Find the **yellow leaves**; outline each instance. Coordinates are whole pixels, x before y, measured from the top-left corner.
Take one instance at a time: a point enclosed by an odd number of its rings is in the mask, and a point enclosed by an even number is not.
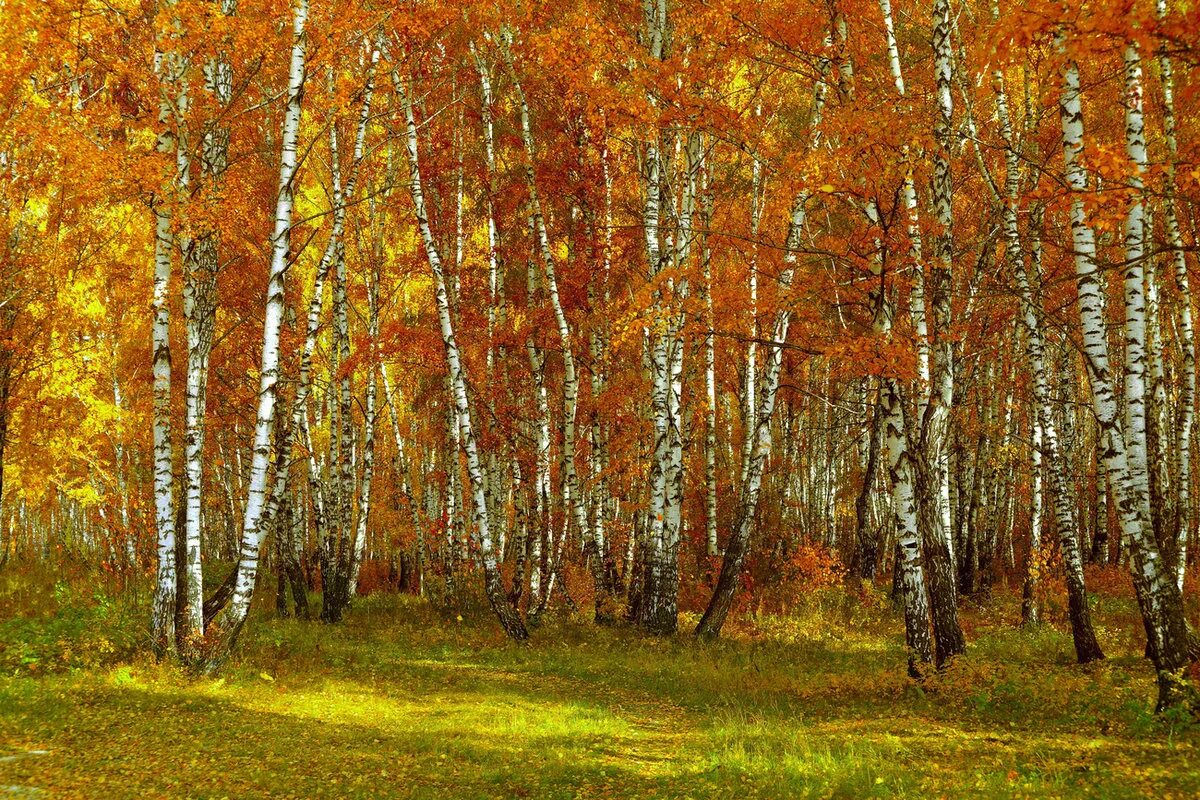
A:
[[[831,194],[835,191],[835,187],[831,184],[826,183],[819,187],[819,191],[826,194]]]
[[[154,152],[157,146],[157,136],[155,132],[147,127],[134,127],[129,130],[127,137],[127,141],[131,149],[143,152]]]
[[[94,484],[89,483],[70,488],[64,493],[69,497],[78,502],[85,507],[93,505],[99,502],[101,498]]]
[[[98,298],[94,298],[84,306],[83,312],[84,316],[90,319],[97,321],[104,319],[107,311],[105,307]]]
[[[564,262],[568,259],[569,250],[567,242],[564,240],[560,240],[552,246],[555,259],[560,263]]]
[[[426,271],[421,273],[408,276],[404,282],[399,297],[399,308],[409,311],[418,311],[430,307],[428,298],[432,297],[433,289],[433,279],[430,272]]]

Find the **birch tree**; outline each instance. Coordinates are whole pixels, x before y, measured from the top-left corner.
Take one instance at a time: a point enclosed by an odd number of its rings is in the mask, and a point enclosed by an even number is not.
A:
[[[541,259],[545,284],[562,350],[563,371],[562,426],[562,490],[564,507],[572,516],[582,538],[591,538],[596,551],[592,569],[596,595],[595,619],[600,624],[611,624],[615,619],[614,601],[601,555],[604,550],[603,533],[591,531],[584,497],[580,487],[575,461],[576,439],[576,419],[579,384],[571,326],[564,310],[558,283],[556,262],[551,246],[535,173],[536,153],[529,104],[516,70],[511,50],[512,31],[503,31],[500,40],[501,51],[516,93],[525,158],[524,171],[537,250]]]
[[[308,0],[297,0],[292,9],[292,40],[281,146],[281,155],[263,326],[260,378],[247,498],[242,527],[237,578],[229,603],[214,619],[206,636],[206,667],[213,670],[228,655],[247,616],[256,580],[259,553],[265,531],[262,523],[267,497],[267,480],[272,458],[271,436],[274,418],[280,354],[279,348],[284,309],[284,283],[290,247],[300,124],[306,64],[306,44],[305,29],[309,12]]]
[[[185,508],[185,612],[179,619],[186,627],[178,633],[182,653],[188,662],[196,658],[204,628],[203,573],[201,547],[203,460],[209,364],[216,324],[219,233],[210,229],[199,233],[184,254],[183,303],[187,345],[185,408],[185,463],[184,476]],[[210,191],[220,184],[228,163],[229,130],[214,119],[206,123],[202,138],[200,178]],[[225,53],[205,63],[205,86],[219,109],[227,109],[232,99],[232,68]],[[232,0],[221,0],[221,14],[232,15],[236,7]]]
[[[1149,650],[1157,671],[1160,709],[1181,703],[1193,694],[1184,672],[1190,660],[1187,652],[1188,634],[1177,584],[1167,570],[1152,532],[1148,493],[1130,468],[1125,431],[1119,418],[1102,312],[1101,286],[1097,276],[1095,234],[1086,217],[1082,194],[1088,190],[1088,177],[1081,161],[1084,129],[1078,64],[1066,51],[1065,34],[1057,34],[1058,49],[1064,54],[1063,85],[1060,101],[1063,152],[1067,181],[1072,193],[1071,226],[1080,319],[1083,332],[1084,355],[1090,379],[1093,406],[1102,439],[1101,456],[1114,491],[1122,537],[1130,551],[1135,588],[1149,640]]]
[[[792,313],[785,294],[790,289],[797,267],[811,193],[807,188],[800,191],[793,200],[785,242],[784,267],[778,278],[781,306],[776,315],[772,331],[771,347],[765,366],[753,431],[753,451],[743,470],[745,474],[740,492],[734,527],[727,543],[721,569],[713,595],[695,631],[699,638],[713,638],[718,636],[733,603],[747,553],[754,524],[766,461],[771,451],[771,427]],[[821,75],[814,91],[808,151],[816,151],[821,145],[821,123],[826,97],[826,87]],[[828,68],[828,61],[822,61],[822,68]]]
[[[1040,489],[1041,481],[1040,469],[1044,458],[1049,478],[1055,525],[1058,532],[1068,592],[1072,630],[1078,661],[1083,663],[1104,658],[1090,619],[1076,519],[1074,490],[1068,477],[1068,462],[1062,450],[1052,405],[1052,395],[1045,350],[1045,338],[1040,316],[1041,306],[1034,293],[1021,243],[1018,215],[1020,180],[1020,156],[1011,117],[1009,100],[1002,68],[993,71],[993,89],[996,95],[997,115],[1004,148],[1005,177],[1002,196],[993,198],[1001,205],[1006,257],[1016,282],[1021,304],[1021,320],[1025,330],[1025,345],[1032,378],[1034,406],[1031,425],[1034,431],[1034,483]],[[1040,492],[1035,501],[1035,517],[1031,522],[1030,561],[1039,569],[1037,549],[1040,520]],[[1026,621],[1037,622],[1035,587],[1031,585],[1026,592],[1028,613],[1022,612]],[[993,15],[999,17],[998,4],[993,4]]]
[[[154,388],[153,439],[155,521],[157,533],[157,575],[152,617],[152,645],[159,656],[175,653],[175,615],[177,578],[175,512],[175,495],[171,414],[171,364],[169,310],[169,290],[175,240],[172,230],[171,206],[175,203],[182,177],[179,173],[178,145],[177,85],[181,78],[180,61],[175,49],[171,36],[156,46],[155,65],[159,87],[159,131],[157,151],[169,157],[160,192],[150,200],[154,222],[152,361]],[[168,12],[169,4],[159,4],[158,13]]]
[[[953,274],[953,189],[950,160],[953,145],[952,50],[949,0],[934,0],[933,40],[935,83],[937,103],[934,131],[936,143],[933,162],[933,205],[937,229],[930,279],[935,335],[930,401],[923,409],[920,430],[921,443],[917,474],[925,523],[923,533],[937,650],[936,657],[939,666],[965,650],[965,641],[957,618],[953,544],[950,537],[948,482],[948,449],[950,418],[954,400],[953,347],[951,335]]]
[[[526,627],[518,611],[509,604],[503,588],[490,530],[486,494],[467,391],[467,383],[451,317],[446,282],[439,251],[427,215],[420,169],[417,128],[411,99],[398,74],[393,71],[393,85],[403,107],[409,167],[410,187],[417,226],[434,281],[434,290],[441,335],[446,354],[448,372],[454,403],[454,412],[466,461],[473,503],[474,526],[477,530],[486,591],[490,604],[506,633],[512,638],[519,641],[528,638]]]
[[[1162,207],[1175,284],[1179,294],[1178,309],[1178,335],[1182,358],[1178,404],[1177,439],[1175,446],[1175,468],[1177,476],[1177,525],[1173,534],[1176,582],[1181,592],[1188,558],[1188,542],[1192,533],[1190,488],[1192,479],[1191,439],[1195,416],[1196,390],[1196,358],[1194,325],[1188,266],[1180,227],[1176,189],[1176,175],[1179,161],[1175,104],[1174,69],[1167,45],[1163,42],[1158,53],[1163,121],[1163,135],[1167,149],[1166,177]],[[1167,17],[1167,0],[1156,0],[1156,16],[1161,21]]]

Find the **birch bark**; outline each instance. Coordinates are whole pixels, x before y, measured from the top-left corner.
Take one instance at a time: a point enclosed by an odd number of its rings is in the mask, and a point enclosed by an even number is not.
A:
[[[951,337],[952,309],[953,220],[951,158],[953,144],[952,51],[949,0],[935,0],[933,34],[934,66],[938,112],[935,118],[934,135],[936,142],[933,164],[933,206],[937,223],[936,252],[930,275],[935,337],[933,349],[932,381],[928,404],[922,414],[920,430],[921,443],[917,474],[927,563],[931,604],[939,667],[966,649],[965,641],[957,617],[954,557],[950,526],[946,519],[949,504],[947,465],[950,417],[954,399],[953,346]]]
[[[1062,448],[1053,411],[1051,386],[1045,354],[1045,338],[1039,313],[1040,305],[1033,290],[1020,240],[1018,213],[1020,178],[1020,160],[1002,69],[993,72],[993,86],[997,102],[997,114],[1004,146],[1005,168],[1004,196],[995,198],[1001,203],[1006,256],[1016,281],[1021,301],[1021,320],[1026,332],[1026,354],[1030,365],[1035,406],[1031,423],[1034,429],[1034,480],[1040,490],[1042,459],[1046,462],[1055,526],[1058,532],[1068,592],[1069,610],[1077,658],[1081,664],[1104,658],[1091,622],[1085,586],[1082,555],[1078,541],[1075,495],[1068,473],[1068,460]],[[1023,620],[1037,622],[1036,591],[1037,574],[1032,572],[1027,579],[1026,604],[1023,608]],[[1035,559],[1034,541],[1040,540],[1040,491],[1035,507],[1038,511],[1031,534],[1030,558],[1036,571],[1041,562]],[[998,5],[993,5],[993,15],[998,16]]]
[[[517,97],[525,159],[524,170],[537,249],[541,259],[546,290],[551,305],[562,350],[563,369],[562,472],[564,511],[572,515],[582,539],[592,538],[597,557],[592,560],[592,570],[595,589],[595,621],[601,624],[610,624],[615,621],[614,601],[600,554],[604,551],[603,532],[590,529],[585,501],[580,487],[575,460],[577,431],[576,422],[579,382],[571,328],[564,309],[558,284],[556,260],[552,252],[535,173],[536,153],[529,104],[516,70],[511,50],[511,33],[505,32],[501,37],[501,50]]]
[[[704,448],[705,468],[705,517],[706,553],[710,558],[719,555],[717,524],[718,495],[716,463],[717,445],[717,411],[715,341],[715,315],[713,295],[712,255],[709,240],[713,214],[713,194],[709,172],[707,154],[704,152],[700,170],[701,190],[700,211],[701,259],[703,286],[704,322],[705,410],[705,444]]]
[[[179,620],[184,628],[176,633],[184,660],[191,661],[197,657],[204,628],[202,548],[202,494],[207,388],[216,317],[219,236],[215,230],[201,230],[184,254],[183,308],[187,341],[187,355],[185,405],[185,451],[184,474],[185,511],[184,537],[186,602]],[[213,119],[205,125],[201,153],[201,179],[213,187],[221,182],[228,162],[229,130]],[[225,54],[220,54],[205,64],[205,86],[219,109],[227,108],[232,99],[232,68]],[[232,0],[222,0],[220,4],[223,15],[231,16],[236,8]]]
[[[1143,176],[1147,161],[1142,108],[1141,67],[1138,46],[1131,42],[1126,45],[1124,53],[1124,106],[1126,151],[1134,169],[1129,183],[1134,195],[1127,216],[1124,235],[1125,265],[1123,272],[1125,351],[1124,367],[1125,433],[1130,475],[1140,493],[1149,494],[1149,472],[1147,456],[1146,415],[1146,322],[1144,253],[1145,213]]]
[[[1181,233],[1176,194],[1176,172],[1179,159],[1177,141],[1173,63],[1164,43],[1158,54],[1163,113],[1163,131],[1167,152],[1167,173],[1164,191],[1163,210],[1167,243],[1171,250],[1174,279],[1179,294],[1178,307],[1178,328],[1182,362],[1178,404],[1177,439],[1175,446],[1175,467],[1177,475],[1176,515],[1178,521],[1173,535],[1176,583],[1182,591],[1188,555],[1188,543],[1192,533],[1190,492],[1192,479],[1191,452],[1192,431],[1195,417],[1196,387],[1196,356],[1193,311],[1187,262]],[[1168,0],[1156,0],[1156,16],[1160,21],[1166,19]]]
[[[377,372],[376,359],[372,353],[366,389],[363,438],[363,464],[349,581],[349,592],[351,596],[357,593],[360,571],[365,551],[371,502],[371,495],[374,471],[375,441],[375,431],[377,416]],[[368,293],[368,334],[373,347],[377,343],[379,335],[378,284],[378,271],[382,248],[375,255],[375,261],[372,268],[376,273],[369,278]]]
[[[713,639],[719,635],[728,614],[732,608],[754,525],[766,462],[772,446],[771,426],[791,315],[785,304],[777,314],[773,325],[771,345],[764,371],[753,434],[754,445],[739,498],[735,524],[726,545],[721,569],[713,595],[695,631],[697,638]],[[795,199],[789,224],[785,267],[779,278],[780,289],[786,291],[792,283],[809,195],[805,190]]]
[[[288,78],[287,99],[281,143],[281,156],[264,319],[259,389],[247,499],[242,528],[237,579],[229,604],[214,618],[206,635],[205,667],[214,670],[228,655],[246,619],[255,584],[259,553],[265,529],[262,523],[267,497],[267,480],[272,458],[271,434],[274,418],[279,366],[279,344],[285,303],[284,284],[290,247],[299,133],[306,64],[306,43],[305,30],[309,11],[308,0],[297,0],[292,9],[292,41]]]
[[[1060,106],[1066,179],[1072,192],[1071,225],[1084,354],[1091,381],[1093,406],[1100,431],[1101,456],[1114,491],[1122,538],[1130,551],[1134,583],[1149,640],[1149,649],[1158,674],[1158,707],[1162,709],[1184,701],[1193,694],[1186,678],[1188,636],[1178,586],[1165,567],[1150,524],[1149,498],[1130,469],[1125,432],[1119,419],[1102,310],[1102,290],[1097,276],[1095,235],[1086,218],[1082,195],[1088,188],[1088,177],[1081,161],[1084,131],[1078,66],[1066,51],[1065,37],[1060,32],[1057,43],[1065,58]]]
[[[811,194],[806,188],[794,198],[785,242],[784,267],[778,279],[781,295],[773,326],[771,348],[765,366],[757,410],[755,415],[754,446],[746,466],[733,528],[727,542],[720,572],[713,595],[695,631],[697,637],[711,639],[718,636],[733,605],[754,526],[764,472],[772,444],[771,427],[791,316],[786,296],[795,275],[807,213],[807,207]],[[814,94],[809,150],[818,149],[821,141],[821,123],[826,95],[826,84],[819,78]]]
[[[169,289],[175,239],[172,230],[171,203],[182,181],[174,151],[178,149],[177,132],[178,118],[174,112],[180,76],[178,58],[170,41],[163,43],[167,50],[156,52],[155,65],[159,86],[159,133],[157,148],[160,153],[171,153],[173,166],[164,170],[162,191],[150,201],[154,218],[153,307],[152,340],[154,496],[157,537],[157,573],[152,615],[152,647],[158,656],[174,654],[176,646],[175,615],[177,584],[176,538],[174,496],[173,449],[171,430],[171,364],[169,312]]]
[[[406,143],[409,161],[410,185],[417,225],[434,280],[435,297],[462,447],[465,453],[474,509],[474,523],[478,531],[481,558],[485,575],[485,589],[491,605],[506,633],[517,641],[528,639],[528,633],[519,613],[507,601],[492,541],[488,515],[488,507],[467,392],[467,382],[452,322],[446,283],[439,252],[427,216],[419,162],[417,128],[410,97],[397,73],[393,73],[394,88],[402,103],[406,128]]]

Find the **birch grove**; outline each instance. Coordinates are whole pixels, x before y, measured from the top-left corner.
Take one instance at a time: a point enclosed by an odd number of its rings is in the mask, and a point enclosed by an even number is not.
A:
[[[292,0],[284,13],[254,1],[189,3],[161,1],[137,11],[96,7],[77,48],[48,34],[53,57],[0,64],[19,102],[0,140],[5,216],[0,338],[0,560],[61,551],[102,562],[131,585],[147,582],[147,637],[154,654],[201,672],[221,669],[259,605],[333,625],[355,619],[379,592],[412,593],[457,624],[478,606],[518,643],[572,615],[650,637],[735,637],[831,587],[883,610],[909,675],[923,682],[973,653],[976,615],[993,608],[1024,635],[1060,628],[1084,664],[1124,648],[1100,617],[1097,598],[1117,586],[1135,598],[1160,709],[1191,703],[1197,516],[1194,274],[1198,209],[1195,8],[1160,0],[1031,11],[1017,3],[885,0],[733,5],[670,0],[535,7],[504,3],[346,5]],[[106,194],[76,195],[66,176],[85,162],[112,179]],[[30,24],[58,31],[45,9]]]

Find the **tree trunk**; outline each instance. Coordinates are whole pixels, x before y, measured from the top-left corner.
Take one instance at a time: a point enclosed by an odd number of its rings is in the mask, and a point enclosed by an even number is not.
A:
[[[1090,619],[1076,521],[1074,491],[1068,475],[1068,458],[1061,449],[1051,401],[1051,382],[1047,369],[1043,329],[1040,317],[1040,302],[1036,297],[1027,271],[1018,228],[1019,161],[1002,70],[994,72],[994,81],[1001,132],[1005,143],[1006,176],[1003,203],[1003,221],[1007,260],[1016,280],[1021,299],[1021,318],[1026,334],[1026,353],[1029,361],[1034,394],[1034,479],[1039,490],[1041,485],[1040,469],[1043,455],[1047,463],[1056,528],[1058,532],[1068,592],[1073,637],[1078,661],[1083,663],[1104,658]],[[1035,542],[1040,542],[1040,529],[1031,531],[1030,561],[1023,607],[1023,622],[1037,622],[1036,593],[1037,570],[1042,562],[1036,556]],[[1040,525],[1040,493],[1035,505]]]
[[[767,459],[771,451],[771,426],[791,315],[786,296],[797,266],[810,193],[803,189],[794,199],[790,215],[784,255],[784,267],[778,278],[781,306],[776,316],[772,332],[771,349],[765,365],[758,406],[755,413],[754,444],[746,469],[735,517],[735,524],[727,543],[721,569],[713,595],[695,631],[697,637],[711,639],[718,636],[733,605],[754,526],[762,480]],[[820,126],[826,94],[826,85],[819,80],[814,93],[809,149],[814,151],[820,144]]]
[[[771,348],[764,371],[759,405],[755,416],[754,445],[739,499],[735,525],[728,539],[720,573],[713,595],[695,631],[696,636],[707,639],[718,637],[726,618],[733,605],[754,525],[765,464],[771,450],[771,425],[791,314],[786,305],[777,314],[772,333]],[[802,192],[794,201],[787,240],[786,265],[779,278],[780,289],[785,291],[791,285],[806,214],[807,192]]]
[[[1102,457],[1116,496],[1122,537],[1129,547],[1135,587],[1149,639],[1150,650],[1158,675],[1158,708],[1162,709],[1188,700],[1193,693],[1186,677],[1188,635],[1179,590],[1172,576],[1168,575],[1150,525],[1149,497],[1129,467],[1125,433],[1118,417],[1101,304],[1101,287],[1097,277],[1095,235],[1085,216],[1082,194],[1088,187],[1087,175],[1081,163],[1083,135],[1079,72],[1076,63],[1068,57],[1063,73],[1064,85],[1060,103],[1067,182],[1073,192],[1071,218],[1084,352],[1091,380],[1093,405],[1102,440]],[[1060,49],[1066,49],[1061,33],[1058,40]]]
[[[562,350],[563,369],[562,474],[564,513],[571,514],[582,538],[586,540],[590,535],[598,557],[604,550],[603,533],[589,532],[588,516],[575,464],[577,403],[579,382],[572,333],[560,296],[555,259],[552,252],[535,173],[536,153],[529,106],[516,71],[507,37],[502,37],[501,48],[518,100],[525,157],[524,173],[530,198],[531,214],[538,252],[541,257],[546,290],[551,305]],[[602,558],[597,557],[591,562],[595,592],[595,621],[601,624],[610,624],[615,621],[614,599]]]
[[[292,222],[294,182],[297,166],[298,144],[306,58],[305,26],[308,18],[308,0],[298,0],[293,8],[293,35],[281,150],[281,157],[264,320],[260,378],[249,485],[243,523],[236,582],[228,605],[214,618],[206,635],[205,668],[215,670],[229,654],[246,619],[256,580],[259,552],[264,534],[263,515],[267,498],[267,481],[272,459],[272,437],[279,366],[279,344],[285,303],[284,283],[289,257]]]
[[[474,523],[477,528],[481,559],[485,575],[485,588],[489,601],[503,628],[511,638],[520,641],[528,638],[526,627],[518,611],[508,603],[493,547],[488,516],[488,506],[468,397],[466,376],[455,337],[442,263],[427,216],[419,164],[417,129],[410,98],[397,74],[393,72],[393,85],[402,101],[407,131],[406,139],[409,161],[410,185],[416,220],[433,277],[436,303],[462,447],[465,453],[474,509]]]
[[[152,615],[152,648],[158,657],[174,653],[176,648],[175,617],[177,592],[176,533],[172,435],[171,430],[171,364],[168,296],[174,244],[170,206],[172,195],[176,193],[180,176],[173,170],[163,178],[162,194],[152,199],[151,209],[155,219],[152,339],[154,494],[157,541],[157,576]],[[178,79],[178,59],[174,52],[163,53],[157,68],[160,98],[158,151],[168,152],[177,145],[171,130],[172,121],[178,122],[172,111],[176,99],[173,95]]]
[[[1188,269],[1176,204],[1176,172],[1178,160],[1174,90],[1173,65],[1164,43],[1158,55],[1162,95],[1164,136],[1167,147],[1167,178],[1165,186],[1163,207],[1167,242],[1171,250],[1174,277],[1178,294],[1178,338],[1182,356],[1178,404],[1177,435],[1175,446],[1175,466],[1178,483],[1175,497],[1177,522],[1173,533],[1175,578],[1181,593],[1188,559],[1188,542],[1192,532],[1190,494],[1192,475],[1190,446],[1195,415],[1196,389],[1196,358],[1194,326]],[[1166,17],[1167,0],[1156,0],[1156,13],[1160,21]]]
[[[857,569],[859,578],[866,581],[874,581],[878,565],[878,538],[871,525],[870,500],[878,465],[884,419],[882,402],[878,399],[871,406],[867,435],[867,450],[863,470],[862,484],[856,497],[855,508],[856,532],[855,536]]]
[[[926,550],[930,596],[938,667],[965,651],[965,641],[957,618],[954,556],[950,530],[945,518],[948,508],[948,475],[944,460],[947,453],[954,392],[951,301],[953,248],[952,227],[952,186],[950,160],[953,143],[951,79],[952,56],[949,0],[935,0],[933,39],[938,114],[935,118],[934,135],[937,144],[934,155],[933,206],[937,222],[936,255],[931,266],[931,290],[935,335],[930,401],[922,415],[920,430],[921,440],[917,473],[923,537]]]

